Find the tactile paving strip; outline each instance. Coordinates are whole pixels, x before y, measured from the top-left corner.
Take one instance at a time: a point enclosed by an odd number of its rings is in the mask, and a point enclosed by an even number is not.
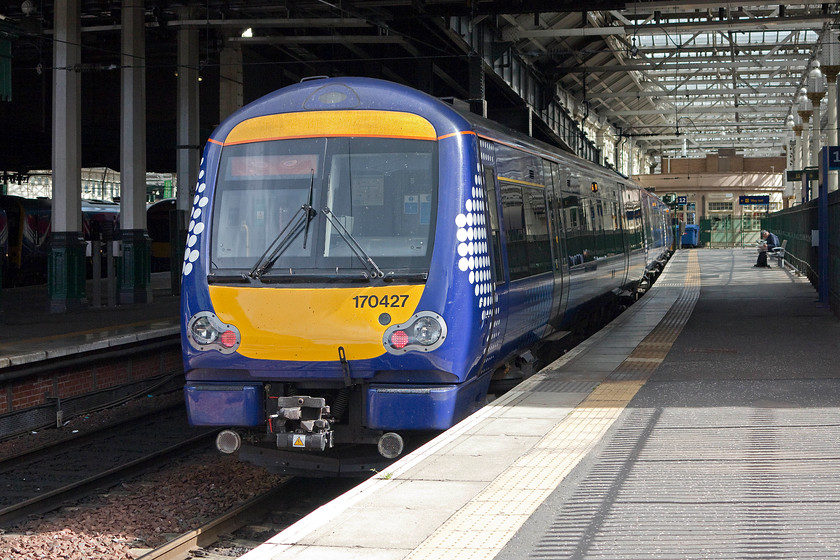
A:
[[[407,557],[413,559],[440,559],[453,560],[494,558],[536,509],[594,446],[665,357],[688,319],[699,296],[699,268],[697,255],[690,253],[680,296],[664,317],[636,349],[575,409],[533,448],[493,481],[464,507],[457,512]],[[534,390],[548,381],[543,381],[530,388]],[[578,544],[569,542],[572,549]]]

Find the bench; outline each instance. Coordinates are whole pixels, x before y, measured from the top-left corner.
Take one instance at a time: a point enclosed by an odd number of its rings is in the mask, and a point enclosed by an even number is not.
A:
[[[772,250],[768,251],[768,257],[772,257],[776,259],[779,267],[784,268],[785,249],[786,247],[787,241],[786,239],[781,242],[781,245],[773,248]]]

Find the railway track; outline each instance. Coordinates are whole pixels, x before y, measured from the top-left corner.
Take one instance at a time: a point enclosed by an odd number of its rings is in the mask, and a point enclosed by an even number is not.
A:
[[[264,536],[275,534],[334,498],[359,484],[362,480],[344,478],[324,479],[290,478],[274,488],[207,522],[199,528],[185,533],[173,540],[141,556],[137,560],[183,560],[194,557],[209,558],[230,558],[230,550],[239,556],[260,545],[265,539],[254,539],[251,535],[256,532]],[[243,537],[239,532],[255,523],[260,528]],[[217,552],[219,548],[226,549],[224,553]]]
[[[195,445],[210,441],[218,430],[190,428],[183,405],[178,404],[70,439],[59,442],[12,457],[0,462],[0,526],[7,526],[29,515],[51,511],[69,500],[76,499],[117,481],[129,475],[151,467]]]

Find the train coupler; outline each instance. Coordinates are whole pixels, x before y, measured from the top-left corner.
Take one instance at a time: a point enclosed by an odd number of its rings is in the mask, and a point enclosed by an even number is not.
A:
[[[303,449],[321,451],[333,447],[333,432],[331,419],[324,417],[330,414],[330,408],[325,403],[325,399],[305,396],[292,396],[290,397],[278,397],[277,402],[277,412],[269,417],[269,427],[272,433],[276,434],[276,446],[281,449]]]

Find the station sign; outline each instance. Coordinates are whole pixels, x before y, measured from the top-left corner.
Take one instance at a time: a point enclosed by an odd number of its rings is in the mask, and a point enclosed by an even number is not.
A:
[[[770,201],[769,195],[747,195],[745,196],[739,196],[739,205],[769,205]]]
[[[807,169],[805,170],[788,170],[786,173],[786,177],[787,181],[793,181],[800,182],[803,177],[803,173],[809,181],[813,181],[818,180],[818,169]]]

